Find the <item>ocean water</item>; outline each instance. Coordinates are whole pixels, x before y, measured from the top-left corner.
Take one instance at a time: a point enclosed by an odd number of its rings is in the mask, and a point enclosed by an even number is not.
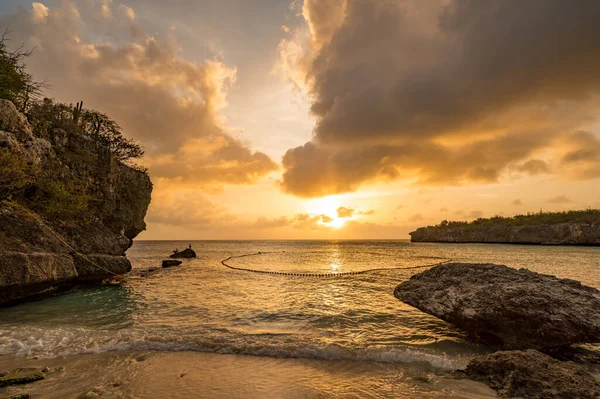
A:
[[[471,358],[486,352],[486,348],[469,342],[463,332],[446,323],[402,303],[393,296],[394,286],[430,265],[448,260],[470,262],[492,262],[578,280],[600,289],[600,248],[461,244],[415,244],[403,241],[200,241],[191,243],[199,258],[183,261],[182,266],[145,272],[149,267],[158,267],[174,248],[184,249],[189,242],[139,241],[127,252],[135,269],[122,285],[79,289],[61,295],[0,310],[0,359],[58,359],[94,354],[108,368],[123,363],[121,373],[130,368],[118,354],[159,353],[164,362],[177,364],[177,352],[195,362],[189,353],[228,355],[250,355],[255,357],[232,356],[219,371],[220,375],[239,375],[233,380],[242,381],[254,366],[276,373],[279,369],[285,382],[286,369],[310,376],[303,368],[306,362],[324,365],[331,377],[341,368],[346,382],[355,377],[369,375],[369,379],[357,381],[342,391],[332,391],[333,381],[316,384],[310,377],[306,383],[284,383],[267,394],[258,387],[253,391],[243,384],[244,392],[203,375],[206,396],[196,389],[197,397],[395,397],[394,386],[404,386],[403,397],[490,397],[490,392],[472,387],[450,387],[439,379],[454,369],[464,367]],[[237,268],[288,274],[261,273],[229,269],[220,262],[231,257],[226,264]],[[144,390],[129,393],[127,397],[155,397]],[[418,376],[425,376],[438,384],[419,384]],[[235,368],[244,361],[248,369]],[[326,274],[322,277],[311,277],[306,274]],[[119,360],[106,360],[107,353]],[[211,364],[226,358],[218,356]]]

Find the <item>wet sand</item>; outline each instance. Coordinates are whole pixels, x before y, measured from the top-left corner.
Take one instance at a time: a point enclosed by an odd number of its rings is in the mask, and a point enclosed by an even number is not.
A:
[[[26,385],[0,388],[0,397],[26,392],[32,394],[34,398],[138,398],[356,398],[496,398],[496,393],[484,385],[468,380],[458,380],[435,373],[423,364],[406,365],[336,360],[292,359],[194,352],[170,352],[146,351],[142,352],[113,352],[48,359],[28,359],[21,357],[6,356],[0,357],[0,370],[21,367],[49,368],[47,379]]]

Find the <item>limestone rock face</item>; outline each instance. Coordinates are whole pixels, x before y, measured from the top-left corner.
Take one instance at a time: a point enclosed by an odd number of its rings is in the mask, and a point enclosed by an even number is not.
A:
[[[186,248],[185,250],[174,253],[169,257],[173,258],[196,258],[196,252],[189,248]]]
[[[475,338],[493,346],[508,349],[540,349],[572,344],[600,342],[600,291],[576,281],[540,274],[524,269],[517,270],[503,265],[451,263],[437,266],[414,276],[396,287],[394,294],[400,300],[469,332]]]
[[[517,397],[525,399],[595,399],[600,397],[600,384],[581,367],[571,362],[561,362],[535,350],[528,350],[524,351],[508,351],[498,352],[472,360],[467,366],[466,373],[469,378],[485,383],[504,397]]]
[[[29,124],[26,117],[18,111],[14,104],[11,101],[0,99],[0,130],[14,133],[20,140],[29,140],[33,138],[31,126]]]
[[[0,202],[0,305],[79,282],[98,280],[130,271],[131,266],[125,255],[125,251],[132,246],[132,241],[146,226],[144,220],[151,197],[152,185],[147,175],[118,161],[108,149],[80,133],[56,129],[46,138],[35,137],[24,115],[20,114],[11,102],[0,99],[0,148],[7,148],[11,154],[21,155],[32,170],[54,170],[59,178],[74,178],[84,183],[93,199],[89,204],[86,213],[88,220],[45,220],[39,215],[33,215],[13,203]]]
[[[468,226],[448,227],[422,227],[410,233],[412,242],[437,242],[460,243],[504,243],[527,244],[554,245],[600,245],[600,222],[596,224],[576,223],[563,223],[552,225],[503,226],[503,225],[479,227]]]

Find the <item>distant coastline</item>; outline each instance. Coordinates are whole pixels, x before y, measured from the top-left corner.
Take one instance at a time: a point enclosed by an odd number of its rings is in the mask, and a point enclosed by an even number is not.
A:
[[[422,227],[410,233],[412,242],[463,243],[485,243],[543,245],[565,245],[600,246],[600,209],[586,209],[561,212],[548,212],[532,213],[510,217],[497,216],[490,218],[479,218],[471,222],[451,221],[443,221],[435,226]]]

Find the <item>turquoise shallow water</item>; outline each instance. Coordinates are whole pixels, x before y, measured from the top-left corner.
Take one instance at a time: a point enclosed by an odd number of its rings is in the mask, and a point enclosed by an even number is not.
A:
[[[393,287],[420,270],[400,270],[392,268],[409,267],[434,263],[444,259],[473,262],[491,262],[579,280],[586,284],[600,288],[600,248],[491,245],[414,244],[401,241],[200,241],[191,243],[198,254],[198,259],[184,260],[181,267],[165,269],[140,277],[136,271],[120,286],[79,289],[59,296],[0,310],[0,355],[50,358],[91,353],[155,350],[171,352],[184,351],[253,355],[278,359],[291,358],[334,360],[399,365],[416,365],[439,374],[465,365],[468,359],[487,350],[467,341],[463,333],[449,325],[400,302],[393,297]],[[146,242],[135,242],[128,254],[136,270],[158,266],[174,248],[184,249],[189,242]],[[259,274],[230,270],[219,263],[228,256],[260,252],[261,255],[230,259],[230,265],[250,269],[296,273],[338,273],[390,268],[371,273],[322,279]]]

